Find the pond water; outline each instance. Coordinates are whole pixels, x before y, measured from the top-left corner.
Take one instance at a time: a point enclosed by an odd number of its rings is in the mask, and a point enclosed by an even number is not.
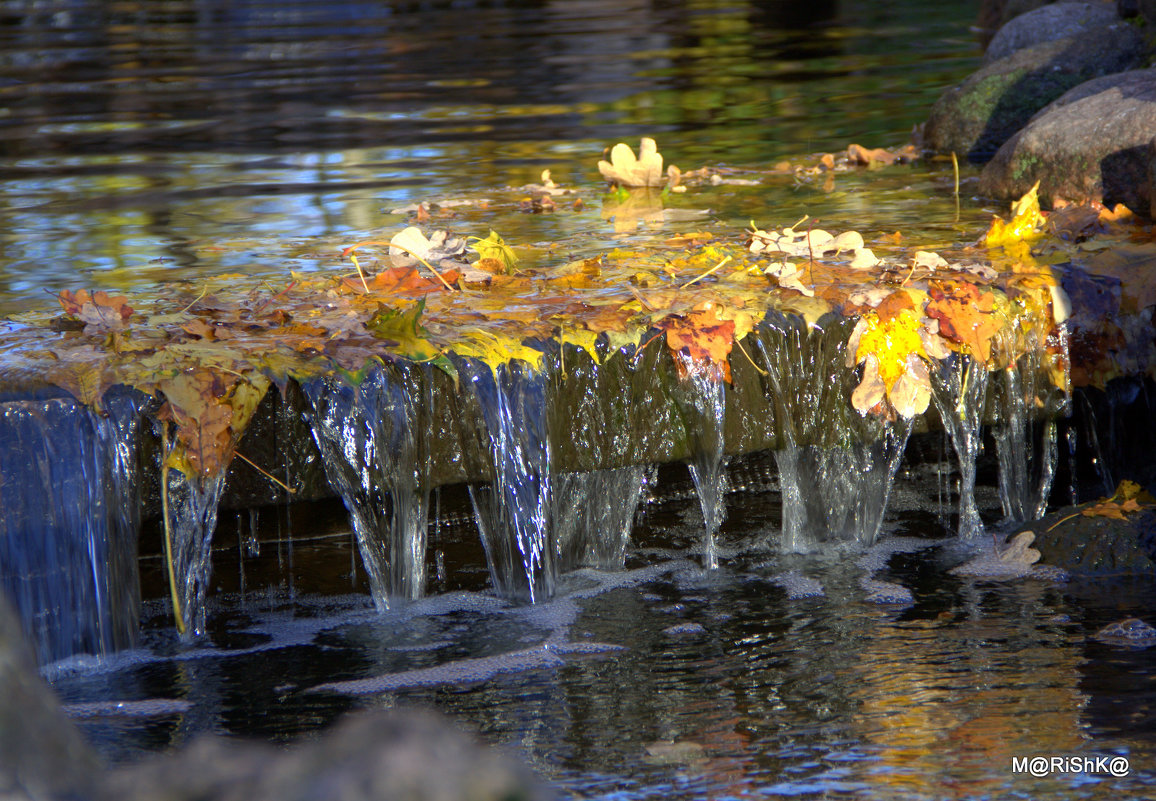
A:
[[[43,292],[85,286],[163,295],[174,284],[286,282],[290,271],[342,271],[341,247],[398,231],[414,203],[468,198],[448,221],[459,233],[498,231],[531,259],[574,258],[619,243],[700,228],[736,232],[749,222],[785,226],[805,215],[870,237],[897,230],[932,246],[974,240],[995,208],[967,198],[955,204],[950,164],[924,163],[878,172],[768,178],[767,165],[823,151],[902,144],[939,93],[977,65],[973,4],[875,3],[684,2],[120,3],[0,4],[0,313],[42,315],[54,303]],[[116,763],[178,746],[205,731],[287,740],[318,730],[349,709],[397,704],[433,705],[490,742],[506,744],[566,794],[578,797],[1119,798],[1155,794],[1156,698],[1150,653],[1105,644],[1090,636],[1103,625],[1153,608],[1156,586],[1146,582],[975,582],[949,576],[952,466],[949,446],[932,436],[931,452],[902,466],[887,522],[878,551],[841,546],[803,556],[779,553],[782,518],[772,459],[751,460],[764,481],[733,480],[713,571],[701,570],[702,516],[683,468],[664,470],[658,489],[667,500],[646,505],[635,524],[625,572],[571,574],[550,603],[511,607],[490,594],[482,550],[456,489],[442,492],[432,541],[431,598],[377,614],[339,503],[221,515],[206,636],[190,645],[172,633],[159,557],[140,561],[146,602],[143,647],[96,665],[76,659],[45,670],[101,752]],[[754,185],[707,187],[667,201],[679,214],[624,227],[603,219],[596,161],[605,146],[649,134],[684,171],[708,165]],[[1130,774],[1060,773],[1039,778],[1013,771],[1012,757],[1069,755],[1126,756]],[[547,214],[522,213],[520,188],[545,169],[585,202]],[[910,603],[869,601],[864,575],[907,587]],[[993,478],[980,481],[980,507],[990,526],[1000,518]]]

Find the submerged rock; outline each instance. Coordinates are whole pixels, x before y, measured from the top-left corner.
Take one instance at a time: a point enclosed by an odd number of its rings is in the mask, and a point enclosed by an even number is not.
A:
[[[1132,26],[1121,22],[1088,30],[1078,35],[1028,47],[986,65],[940,97],[933,107],[924,129],[924,144],[929,149],[945,153],[954,152],[974,161],[986,161],[1038,111],[1070,89],[1094,78],[1143,66],[1147,51],[1143,36]]]
[[[979,188],[982,194],[998,198],[1017,198],[1038,181],[1040,197],[1049,204],[1058,197],[1077,202],[1090,200],[1112,205],[1122,203],[1140,214],[1149,214],[1152,198],[1149,175],[1150,145],[1156,126],[1156,69],[1146,69],[1105,76],[1083,83],[1062,95],[1033,117],[1026,126],[1003,144],[982,173]]]
[[[16,615],[0,596],[0,775],[0,798],[10,801],[46,801],[65,798],[116,801],[225,801],[354,801],[367,800],[429,801],[543,799],[553,796],[524,766],[480,744],[437,716],[412,710],[354,714],[315,739],[284,749],[269,744],[241,742],[220,737],[203,737],[176,754],[161,756],[109,773],[40,677]]]
[[[1010,19],[998,30],[988,46],[984,56],[984,65],[999,60],[1023,48],[1076,35],[1089,29],[1111,24],[1118,20],[1115,7],[1103,2],[1059,2],[1037,8]]]

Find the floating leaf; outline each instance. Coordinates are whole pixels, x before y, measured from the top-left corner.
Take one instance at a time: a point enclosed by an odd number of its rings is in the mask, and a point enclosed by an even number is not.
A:
[[[1038,196],[1039,180],[1032,188],[1012,205],[1012,219],[1006,222],[998,216],[994,218],[984,240],[985,245],[990,248],[1012,245],[1018,243],[1035,241],[1041,237],[1046,221],[1041,211]]]
[[[393,342],[390,348],[395,353],[413,361],[420,362],[428,361],[440,355],[440,350],[428,341],[428,332],[419,321],[425,307],[425,298],[409,306],[398,308],[390,308],[382,304],[366,324],[366,328],[376,337]]]
[[[504,271],[508,273],[513,271],[518,258],[514,252],[492,228],[489,234],[485,239],[478,239],[469,247],[480,255],[482,260],[494,259],[504,266]]]
[[[598,163],[599,171],[608,182],[614,185],[624,187],[660,187],[664,184],[663,158],[654,139],[646,137],[641,139],[639,154],[637,158],[631,148],[623,143],[618,143],[611,149],[609,162],[601,159]]]
[[[704,308],[693,310],[685,315],[669,315],[658,323],[658,327],[664,331],[668,348],[674,354],[685,352],[696,365],[718,365],[721,369],[722,377],[725,381],[730,382],[729,355],[733,346],[736,325],[733,320],[720,320],[713,305],[708,304]],[[681,377],[684,371],[681,360],[676,359]]]
[[[104,291],[89,292],[82,289],[74,293],[66,289],[57,296],[58,301],[66,313],[94,329],[115,330],[123,327],[134,311],[127,303],[127,298],[122,295],[110,295]]]

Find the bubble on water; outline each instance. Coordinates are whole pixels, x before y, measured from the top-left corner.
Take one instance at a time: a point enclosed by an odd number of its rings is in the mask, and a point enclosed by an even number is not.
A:
[[[1156,644],[1156,629],[1144,621],[1138,618],[1129,618],[1106,625],[1093,636],[1098,640],[1110,644],[1136,648],[1146,648]]]

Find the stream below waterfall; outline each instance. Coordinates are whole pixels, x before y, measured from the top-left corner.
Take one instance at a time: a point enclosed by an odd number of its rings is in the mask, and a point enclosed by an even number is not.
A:
[[[306,513],[292,507],[231,515],[219,530],[206,637],[184,645],[172,630],[159,557],[142,561],[146,604],[143,646],[97,664],[79,657],[52,665],[47,672],[75,719],[104,755],[115,763],[174,748],[205,731],[286,741],[321,729],[347,710],[402,705],[432,706],[484,739],[510,748],[566,794],[578,798],[1137,798],[1156,793],[1156,692],[1149,651],[1102,643],[1092,635],[1110,621],[1147,614],[1156,602],[1156,582],[1134,579],[988,581],[953,577],[945,569],[959,560],[952,529],[954,457],[944,436],[928,435],[910,447],[892,495],[883,538],[873,547],[843,543],[808,554],[782,554],[775,545],[783,513],[771,456],[749,457],[732,466],[727,516],[714,544],[721,567],[703,570],[702,511],[686,468],[672,467],[659,472],[660,499],[640,507],[624,571],[579,570],[563,576],[553,601],[513,606],[492,595],[464,491],[441,493],[429,543],[435,567],[430,597],[377,612],[341,509],[323,505]],[[1130,761],[1129,776],[1066,774],[1039,778],[1013,771],[1013,758],[1038,755],[1122,756]],[[989,456],[978,469],[977,508],[998,529],[1000,503]]]

